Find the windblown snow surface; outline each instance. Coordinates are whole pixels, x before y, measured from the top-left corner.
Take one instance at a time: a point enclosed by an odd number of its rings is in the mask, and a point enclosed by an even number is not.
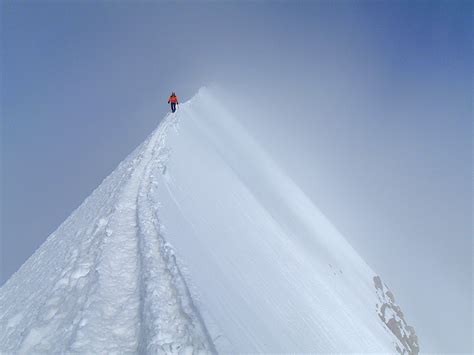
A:
[[[385,352],[418,353],[418,347],[413,328],[408,326],[390,291],[298,187],[272,161],[223,106],[204,88],[193,99],[181,106],[177,113],[168,115],[151,135],[119,166],[47,240],[0,290],[0,351],[25,353],[38,352],[80,352],[95,353],[118,352],[166,353],[331,352]]]

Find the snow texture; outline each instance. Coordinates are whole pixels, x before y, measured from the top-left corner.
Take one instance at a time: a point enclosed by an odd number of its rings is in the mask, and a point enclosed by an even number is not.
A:
[[[276,165],[223,106],[204,88],[193,99],[182,105],[176,113],[167,115],[159,126],[83,203],[42,245],[0,290],[0,351],[17,353],[54,352],[107,353],[111,352],[168,353],[315,352],[396,352],[415,353],[419,350],[403,340],[404,333],[410,339],[411,329],[403,326],[402,338],[391,329],[386,311],[399,309],[391,306],[381,309],[380,303],[389,304],[387,293],[374,282],[375,274],[299,188]]]

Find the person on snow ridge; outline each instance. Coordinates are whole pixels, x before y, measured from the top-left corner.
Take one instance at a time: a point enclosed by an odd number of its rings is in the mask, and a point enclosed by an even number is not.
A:
[[[168,104],[171,104],[171,109],[173,113],[176,111],[176,105],[179,105],[178,98],[174,92],[172,92],[172,93],[168,100]]]

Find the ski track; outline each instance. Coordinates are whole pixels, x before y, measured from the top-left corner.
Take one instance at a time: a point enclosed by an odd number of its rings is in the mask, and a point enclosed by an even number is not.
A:
[[[74,352],[101,353],[105,352],[174,353],[216,353],[215,348],[178,267],[171,246],[161,237],[156,204],[152,195],[155,184],[154,175],[163,173],[168,154],[165,144],[167,129],[176,128],[178,114],[168,115],[159,127],[118,167],[117,172],[104,179],[105,187],[99,187],[45,242],[46,249],[60,249],[68,245],[67,240],[74,239],[74,246],[62,252],[60,260],[49,260],[41,256],[50,254],[41,249],[37,251],[40,261],[35,263],[28,261],[11,279],[28,276],[34,269],[43,268],[43,280],[30,280],[38,286],[30,288],[31,293],[20,296],[14,306],[2,307],[19,291],[10,286],[11,280],[1,289],[0,298],[0,351],[24,353],[39,352]],[[87,228],[77,228],[76,221],[85,217],[90,222]]]

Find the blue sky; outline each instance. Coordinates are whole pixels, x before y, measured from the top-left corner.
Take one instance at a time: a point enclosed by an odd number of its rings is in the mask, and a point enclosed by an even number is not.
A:
[[[83,201],[129,152],[147,136],[168,110],[166,99],[172,89],[185,101],[205,84],[219,88],[228,105],[239,111],[244,125],[297,182],[393,290],[400,305],[417,330],[423,351],[468,352],[472,349],[472,231],[471,227],[472,115],[472,3],[468,1],[204,2],[197,3],[53,1],[18,2],[1,1],[2,80],[1,95],[1,189],[1,285],[5,282],[63,220]]]

